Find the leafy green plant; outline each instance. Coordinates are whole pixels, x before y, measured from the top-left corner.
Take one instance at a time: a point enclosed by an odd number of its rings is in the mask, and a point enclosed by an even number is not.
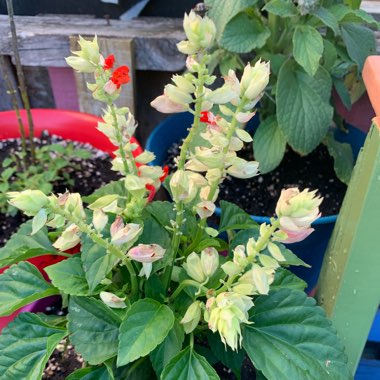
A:
[[[287,144],[295,151],[302,155],[308,155],[321,143],[326,144],[335,161],[336,174],[341,181],[348,183],[352,167],[352,153],[348,144],[342,144],[327,136],[334,117],[338,125],[342,123],[334,112],[332,93],[333,88],[347,109],[365,92],[361,78],[361,74],[366,57],[377,52],[374,34],[370,28],[378,29],[378,22],[360,8],[360,1],[307,0],[294,1],[290,0],[205,0],[205,4],[209,7],[208,15],[216,24],[219,49],[214,52],[214,62],[219,62],[222,73],[226,75],[229,68],[243,70],[241,54],[255,53],[254,62],[260,57],[271,62],[271,79],[259,108],[261,123],[255,134],[254,149],[255,158],[260,162],[262,173],[266,173],[277,167],[282,160]]]
[[[65,169],[69,168],[74,170],[80,167],[75,163],[75,159],[87,159],[91,157],[91,153],[87,150],[82,148],[76,148],[72,142],[68,142],[63,145],[57,143],[35,148],[35,163],[29,163],[25,166],[25,152],[15,152],[9,157],[2,162],[2,170],[0,176],[0,212],[4,214],[14,215],[17,210],[8,203],[6,192],[21,191],[27,188],[32,189],[38,189],[47,194],[52,191],[54,183],[59,183],[65,186],[72,186],[74,182],[69,173]]]
[[[114,56],[101,57],[96,38],[90,42],[80,38],[80,50],[66,60],[77,71],[93,73],[95,82],[87,84],[94,97],[107,105],[99,127],[118,148],[112,165],[123,177],[86,198],[87,207],[78,193],[67,193],[47,196],[37,189],[8,193],[10,203],[32,217],[0,252],[0,263],[11,265],[0,277],[0,316],[8,315],[18,308],[49,295],[61,294],[69,314],[57,319],[41,314],[22,313],[0,335],[0,378],[40,379],[46,362],[57,344],[63,339],[69,341],[82,356],[87,366],[69,375],[68,379],[144,380],[149,379],[215,380],[220,378],[212,365],[220,361],[240,378],[242,363],[247,354],[262,378],[277,380],[285,377],[295,379],[352,379],[343,347],[323,310],[303,292],[306,284],[287,269],[290,265],[309,266],[282,245],[303,240],[313,231],[311,224],[320,216],[319,206],[322,201],[313,191],[292,188],[283,191],[277,204],[275,217],[267,224],[257,225],[248,214],[231,203],[221,202],[222,214],[219,229],[206,223],[214,211],[218,190],[227,173],[239,178],[248,178],[257,174],[258,162],[246,162],[236,154],[251,137],[242,127],[254,114],[254,107],[269,80],[268,64],[262,62],[247,67],[241,81],[231,71],[221,87],[213,90],[209,87],[217,79],[208,71],[211,58],[208,49],[212,47],[216,31],[212,21],[192,13],[185,16],[184,27],[188,39],[178,43],[179,50],[186,53],[189,73],[174,76],[161,95],[151,103],[155,108],[164,112],[191,111],[195,119],[176,160],[178,168],[167,182],[174,202],[151,201],[167,175],[166,168],[147,165],[155,156],[146,150],[134,159],[131,138],[136,128],[135,119],[128,109],[117,107],[114,102],[129,79],[127,66],[114,67]],[[52,281],[46,281],[35,266],[24,260],[46,253],[67,256],[66,251],[80,244],[80,253],[44,269]],[[55,231],[52,245],[47,236],[49,227]],[[214,106],[219,110],[217,116],[207,110]],[[227,232],[228,240],[223,239],[222,232]],[[191,145],[195,137],[200,144]]]

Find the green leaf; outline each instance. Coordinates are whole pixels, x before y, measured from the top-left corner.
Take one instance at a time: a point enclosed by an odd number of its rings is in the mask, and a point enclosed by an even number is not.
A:
[[[235,1],[227,0],[219,0],[216,2],[213,0],[206,0],[205,3],[209,8],[208,15],[214,22],[216,26],[217,30],[217,39],[219,40],[223,33],[226,25],[233,17],[247,8],[253,6],[258,0],[233,0]]]
[[[103,367],[89,367],[81,368],[70,374],[66,379],[67,380],[113,380],[110,376],[106,367],[102,366]]]
[[[349,12],[350,14],[350,9],[346,6],[342,4],[335,4],[329,7],[328,6],[328,10],[334,15],[338,22],[340,22]]]
[[[334,86],[344,106],[349,110],[350,110],[352,106],[350,94],[347,88],[343,79],[338,78],[334,78],[333,80]]]
[[[84,296],[90,294],[89,287],[86,279],[84,270],[82,264],[81,258],[77,255],[63,261],[45,268],[45,270],[52,282],[54,286],[58,288],[63,292],[67,294],[79,296]]]
[[[0,275],[0,316],[4,316],[9,315],[20,308],[34,301],[53,295],[59,294],[59,290],[47,282],[35,266],[27,262],[21,262],[18,264],[13,265]]]
[[[246,13],[242,12],[235,16],[226,26],[219,44],[229,51],[237,53],[248,53],[255,49],[263,47],[271,34],[270,29],[264,25],[260,19],[255,17],[251,17]]]
[[[108,253],[106,249],[94,243],[88,238],[86,238],[81,248],[81,258],[86,277],[89,287],[91,294],[99,284],[107,275],[112,269],[116,263],[118,259],[113,255]]]
[[[256,240],[258,239],[259,235],[259,228],[260,227],[256,226],[255,227],[250,229],[239,231],[235,236],[231,242],[230,247],[230,252],[231,252],[239,245],[246,245],[249,239],[252,237]]]
[[[308,25],[298,25],[295,29],[293,36],[293,54],[296,61],[303,67],[306,72],[312,76],[315,75],[319,67],[319,62],[322,56],[323,51],[324,47],[323,44],[323,40],[319,32],[314,28]]]
[[[161,376],[161,380],[193,380],[197,379],[208,380],[218,380],[220,379],[213,367],[210,365],[204,357],[198,354],[192,349],[189,347],[187,347],[171,360],[166,366]]]
[[[182,325],[176,320],[174,323],[173,327],[169,332],[165,340],[150,353],[150,358],[154,369],[158,377],[160,376],[162,371],[169,361],[181,351],[182,346],[184,339],[184,331]]]
[[[135,302],[128,310],[125,318],[120,326],[119,347],[117,362],[118,367],[125,365],[139,358],[147,355],[159,345],[166,337],[173,326],[174,322],[174,315],[170,308],[153,300],[146,298]]]
[[[308,284],[291,272],[284,268],[277,268],[276,271],[274,281],[270,286],[271,291],[283,289],[285,288],[299,290],[304,291]]]
[[[340,34],[339,25],[337,20],[333,13],[332,13],[327,9],[323,7],[319,7],[314,11],[312,12],[312,16],[313,15],[319,19],[322,23],[328,27],[333,31],[335,35],[339,35]]]
[[[122,197],[126,197],[128,194],[123,181],[119,180],[120,181],[113,181],[103,186],[88,196],[84,197],[83,196],[83,201],[89,204],[93,203],[94,202],[101,197],[111,194],[117,194],[121,196]]]
[[[379,24],[373,16],[365,12],[364,10],[360,9],[355,9],[357,10],[352,10],[349,12],[342,18],[341,23],[360,23],[360,24],[364,23],[376,29],[379,29]]]
[[[5,246],[0,249],[0,267],[10,265],[34,257],[43,255],[49,253],[53,253],[57,252],[55,248],[52,245],[48,237],[46,228],[43,228],[31,237],[32,229],[32,221],[28,221],[20,226],[18,230],[8,241]]]
[[[259,169],[261,173],[265,174],[276,168],[281,162],[285,153],[286,145],[286,140],[282,132],[278,126],[275,116],[271,116],[261,122],[255,134],[253,142],[253,146],[255,159],[259,162]]]
[[[324,42],[323,63],[323,67],[328,71],[330,71],[333,67],[337,59],[337,51],[333,43],[332,43],[328,40],[325,39]]]
[[[245,357],[245,350],[241,349],[235,352],[231,350],[228,346],[226,347],[222,342],[218,333],[212,333],[210,330],[207,335],[207,340],[210,346],[211,351],[222,364],[233,371],[237,378],[240,378],[240,374],[243,361]]]
[[[332,84],[329,73],[324,69],[321,66],[313,78],[306,73],[293,61],[290,60],[281,67],[277,84],[277,121],[290,146],[296,151],[302,154],[307,154],[317,147],[325,136],[331,123],[333,115],[333,109],[329,102]]]
[[[248,229],[258,225],[253,219],[252,219],[250,215],[240,208],[234,204],[226,201],[220,201],[221,213],[221,217],[220,221],[219,232],[236,229]]]
[[[38,315],[30,313],[22,313],[1,332],[0,339],[0,378],[5,380],[7,379],[11,380],[22,379],[31,380],[40,379],[46,364],[57,344],[66,336],[67,332],[63,329],[56,327],[50,326],[42,321]]]
[[[88,362],[93,365],[99,364],[117,355],[118,349],[118,343],[119,327],[121,323],[121,318],[101,301],[88,297],[71,297],[69,302],[68,327],[70,335],[70,339],[76,349],[83,357]]]
[[[268,12],[281,17],[290,17],[295,16],[298,14],[296,6],[291,2],[290,1],[282,0],[271,0],[262,8]]]
[[[258,370],[262,371],[265,377],[269,379],[317,380],[326,379],[345,380],[352,379],[347,363],[347,359],[344,353],[344,345],[338,340],[335,330],[325,315],[323,309],[317,306],[315,300],[311,298],[307,298],[304,292],[297,290],[284,289],[270,293],[268,296],[260,296],[256,299],[250,320],[252,324],[245,326],[243,332],[243,345],[254,365]]]
[[[376,40],[373,31],[363,26],[352,23],[341,24],[342,37],[347,49],[350,58],[359,66],[360,72],[363,68],[365,60],[368,56],[372,54],[376,54]]]
[[[338,178],[344,183],[348,185],[350,180],[354,165],[354,159],[352,149],[349,143],[341,143],[336,141],[332,133],[329,133],[326,140],[326,145],[328,149],[329,153],[334,159],[334,169]]]

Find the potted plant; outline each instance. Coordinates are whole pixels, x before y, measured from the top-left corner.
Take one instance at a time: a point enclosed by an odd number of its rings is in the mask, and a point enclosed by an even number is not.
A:
[[[295,379],[316,378],[351,379],[343,346],[321,308],[303,292],[305,283],[285,269],[290,265],[306,265],[279,242],[302,240],[312,232],[310,225],[319,215],[320,198],[312,191],[284,190],[277,204],[276,215],[268,224],[257,225],[243,210],[230,203],[223,203],[221,221],[218,230],[208,226],[207,221],[214,211],[216,195],[226,173],[246,178],[257,174],[257,162],[240,159],[236,156],[244,141],[250,138],[241,123],[252,115],[257,99],[269,80],[269,64],[262,62],[250,68],[248,77],[240,82],[232,71],[223,86],[213,91],[209,87],[215,80],[208,70],[211,55],[207,52],[215,37],[215,27],[212,21],[192,13],[185,16],[185,27],[194,31],[178,47],[190,55],[187,60],[190,73],[173,77],[174,84],[166,85],[164,94],[152,103],[158,109],[175,112],[188,108],[194,115],[194,121],[177,160],[178,170],[167,180],[174,202],[151,201],[167,174],[164,168],[147,165],[155,156],[146,150],[134,159],[130,139],[136,127],[133,116],[128,112],[125,125],[125,111],[113,105],[123,86],[128,81],[127,68],[123,66],[113,75],[100,62],[94,41],[83,42],[82,50],[67,61],[75,69],[94,73],[95,82],[88,85],[94,97],[107,105],[101,129],[118,147],[113,163],[123,178],[94,195],[86,208],[79,193],[68,193],[48,196],[37,190],[9,194],[10,203],[32,217],[36,232],[46,234],[46,225],[56,231],[53,247],[61,252],[81,242],[81,253],[45,269],[52,283],[45,281],[33,265],[15,258],[13,265],[0,276],[0,315],[6,315],[15,308],[52,294],[61,294],[69,313],[58,319],[41,314],[21,313],[0,335],[0,376],[39,379],[55,346],[63,340],[69,341],[87,364],[67,379],[89,378],[116,379],[218,379],[218,361],[239,377],[243,361],[251,372],[270,380],[286,377]],[[200,144],[194,154],[189,149],[201,125],[202,110],[217,105],[220,111],[216,117],[208,113],[209,122],[205,133],[212,145]],[[96,53],[91,61],[82,54],[86,48]],[[228,231],[228,243],[218,237],[222,231]],[[222,257],[218,252],[229,252]]]
[[[273,0],[268,2],[226,1],[216,2],[211,0],[205,2],[209,9],[208,14],[216,23],[218,48],[213,52],[213,64],[219,63],[221,74],[228,75],[229,68],[243,70],[243,60],[254,55],[253,64],[261,57],[271,62],[271,80],[259,105],[257,119],[248,124],[254,138],[253,144],[243,152],[245,158],[253,157],[259,161],[261,175],[244,183],[235,180],[226,182],[221,189],[220,198],[229,200],[240,197],[240,206],[248,210],[256,220],[267,221],[274,212],[275,201],[282,187],[296,184],[302,187],[318,187],[325,198],[324,216],[314,224],[316,231],[313,242],[305,242],[293,248],[297,254],[305,253],[304,259],[312,264],[314,270],[300,273],[312,289],[316,283],[323,256],[345,192],[355,158],[366,135],[352,126],[343,126],[341,118],[334,111],[333,96],[336,92],[347,108],[364,92],[364,86],[361,80],[361,72],[365,57],[375,50],[374,34],[366,25],[377,27],[378,23],[363,11],[340,3],[329,2]],[[158,146],[159,136],[168,135],[168,146],[184,137],[189,124],[184,116],[176,115],[175,119],[164,121],[151,136],[147,143],[147,148],[155,152],[158,157],[168,157],[164,145]],[[180,138],[175,140],[170,132],[174,123],[178,125]],[[366,44],[357,43],[361,37]],[[258,199],[258,193],[267,195]],[[291,177],[290,172],[299,173]]]

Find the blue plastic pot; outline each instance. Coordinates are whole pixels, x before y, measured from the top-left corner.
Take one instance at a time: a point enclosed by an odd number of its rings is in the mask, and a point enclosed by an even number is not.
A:
[[[312,268],[296,267],[292,267],[291,271],[308,283],[308,291],[312,290],[317,283],[325,251],[338,215],[332,215],[319,218],[312,226],[315,230],[307,239],[301,242],[287,245],[296,255],[309,264]],[[156,159],[152,164],[161,166],[166,161],[168,148],[174,143],[182,140],[187,134],[193,120],[193,115],[189,113],[180,113],[169,117],[159,124],[153,131],[147,141],[146,145],[146,149],[155,153]],[[336,137],[339,141],[349,143],[352,147],[355,158],[356,158],[365,140],[366,134],[360,130],[350,125],[346,125],[350,133],[345,133],[337,131]],[[259,124],[259,118],[257,114],[248,124],[248,129],[253,130],[257,128]],[[259,223],[269,223],[270,217],[252,215],[252,218]],[[221,210],[218,207],[215,214],[220,215]]]

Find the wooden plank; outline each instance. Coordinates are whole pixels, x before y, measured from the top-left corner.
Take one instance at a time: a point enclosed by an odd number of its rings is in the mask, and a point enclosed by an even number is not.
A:
[[[11,86],[14,96],[14,100],[18,106],[18,107],[22,108],[21,98],[19,94],[17,82],[16,78],[10,58],[11,57],[5,56],[0,60],[0,92],[1,96],[0,107],[0,111],[8,110],[14,108],[13,103],[11,96],[9,92]]]
[[[373,124],[357,162],[331,239],[326,253],[321,273],[317,295],[317,300],[323,307],[337,329],[339,335],[345,345],[350,367],[354,375],[380,301],[379,273],[380,267],[380,244],[379,223],[380,213],[380,126]]]
[[[133,114],[135,109],[134,98],[134,86],[135,80],[134,69],[133,39],[124,38],[106,38],[98,37],[98,43],[104,58],[110,54],[114,54],[117,66],[127,65],[130,69],[130,75],[131,79],[129,83],[122,87],[122,91],[120,96],[116,103],[118,107],[125,106],[129,108]],[[87,88],[87,82],[94,83],[94,79],[93,74],[86,73],[84,74],[75,72],[76,85],[78,94],[79,108],[81,112],[85,112],[96,115],[101,116],[102,111],[105,107],[104,103],[94,100],[91,93]],[[79,49],[77,42],[77,36],[71,36],[70,39],[71,50],[75,51]]]
[[[101,37],[107,37],[133,39],[135,44],[135,56],[136,70],[179,71],[185,68],[185,56],[177,51],[176,44],[185,37],[182,28],[182,20],[166,18],[139,18],[127,21],[111,20],[109,24],[104,19],[94,19],[86,17],[68,17],[54,16],[44,17],[16,16],[15,20],[19,39],[19,47],[22,64],[28,66],[67,67],[64,58],[70,54],[70,35],[97,35]],[[7,16],[0,14],[0,54],[7,55],[12,55],[9,27]]]

